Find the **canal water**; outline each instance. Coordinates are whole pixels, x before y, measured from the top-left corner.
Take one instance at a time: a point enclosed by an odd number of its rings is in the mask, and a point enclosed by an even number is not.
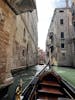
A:
[[[21,79],[23,80],[23,89],[27,88],[26,87],[35,76],[36,75],[46,66],[44,65],[38,65],[36,66],[30,67],[24,70],[13,75],[14,79],[14,83],[9,87],[8,92],[8,100],[13,100],[13,98],[15,94],[16,87],[18,86],[20,78]]]
[[[53,68],[61,77],[67,81],[69,81],[67,82],[75,88],[75,68],[65,67],[60,67],[56,66],[58,67],[54,66]]]

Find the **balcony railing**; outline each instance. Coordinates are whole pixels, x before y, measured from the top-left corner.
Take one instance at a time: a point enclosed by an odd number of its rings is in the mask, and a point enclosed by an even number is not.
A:
[[[4,2],[8,4],[10,8],[14,11],[16,15],[29,11],[32,12],[34,8],[35,10],[36,8],[35,0],[4,0]]]

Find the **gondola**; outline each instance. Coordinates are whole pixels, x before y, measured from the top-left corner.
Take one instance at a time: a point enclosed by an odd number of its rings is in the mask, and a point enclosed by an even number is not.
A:
[[[72,88],[59,76],[56,72],[52,70],[53,71],[44,71],[36,76],[30,83],[24,91],[23,90],[22,97],[23,97],[22,100],[74,100],[75,98],[75,91],[72,91]]]

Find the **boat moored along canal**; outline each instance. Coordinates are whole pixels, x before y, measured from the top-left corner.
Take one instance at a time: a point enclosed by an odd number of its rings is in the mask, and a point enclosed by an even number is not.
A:
[[[44,70],[47,68],[45,67],[42,72],[41,72],[36,76],[35,77],[30,83],[27,87],[23,92],[22,95],[23,99],[21,100],[74,100],[75,98],[75,91],[72,91],[72,88],[66,83],[65,82],[57,73],[52,70],[53,71],[49,70],[51,71]]]

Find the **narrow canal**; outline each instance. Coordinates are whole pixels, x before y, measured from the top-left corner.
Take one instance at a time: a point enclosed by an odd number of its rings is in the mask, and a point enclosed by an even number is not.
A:
[[[8,94],[8,100],[13,100],[13,99],[15,92],[17,86],[18,86],[20,78],[21,79],[23,80],[23,89],[26,88],[26,87],[29,83],[35,76],[36,75],[46,66],[44,65],[40,66],[42,65],[36,65],[38,66],[29,67],[29,68],[17,73],[18,74],[14,74],[13,76],[14,78],[14,83],[9,87]]]
[[[13,98],[15,94],[16,87],[17,87],[21,78],[23,81],[23,90],[24,90],[34,77],[46,66],[44,65],[36,65],[38,66],[29,67],[29,68],[16,73],[17,74],[13,74],[14,80],[13,84],[9,87],[8,94],[8,98],[5,100],[15,100]],[[54,70],[63,78],[67,81],[75,88],[75,69],[62,67],[58,67],[54,66],[53,69]]]

